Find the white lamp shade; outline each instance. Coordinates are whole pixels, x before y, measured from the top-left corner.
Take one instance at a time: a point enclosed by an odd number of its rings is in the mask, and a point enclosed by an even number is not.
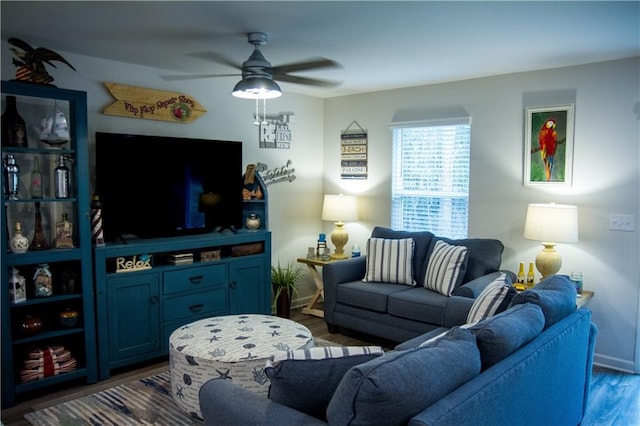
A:
[[[281,90],[277,83],[270,78],[257,75],[259,76],[252,76],[244,77],[241,81],[237,83],[233,90],[232,95],[235,97],[246,99],[271,99],[279,97],[282,95]]]
[[[322,214],[322,219],[326,221],[342,222],[357,221],[358,219],[357,199],[355,196],[339,194],[341,195],[325,195],[324,200]]]
[[[576,206],[550,203],[551,204],[529,204],[526,217],[524,232],[524,238],[544,242],[569,243],[578,241],[578,215]]]

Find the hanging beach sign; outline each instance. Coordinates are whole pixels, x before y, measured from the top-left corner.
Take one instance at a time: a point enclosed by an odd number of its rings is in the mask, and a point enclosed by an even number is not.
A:
[[[106,82],[104,84],[116,101],[104,108],[103,114],[124,117],[186,123],[193,121],[205,113],[206,109],[191,96],[185,94]]]
[[[368,166],[367,133],[355,120],[341,133],[341,179],[367,179],[368,173]]]

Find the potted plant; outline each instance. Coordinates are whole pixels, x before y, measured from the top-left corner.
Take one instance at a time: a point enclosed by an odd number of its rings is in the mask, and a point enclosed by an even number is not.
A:
[[[291,300],[293,295],[298,295],[296,284],[302,272],[302,268],[296,267],[291,261],[285,266],[281,266],[279,261],[276,267],[272,265],[271,270],[271,276],[272,286],[274,293],[274,299],[273,303],[276,310],[276,315],[283,318],[289,318],[290,314]]]

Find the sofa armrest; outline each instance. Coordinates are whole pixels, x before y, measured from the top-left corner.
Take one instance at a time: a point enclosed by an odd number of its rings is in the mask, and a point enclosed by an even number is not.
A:
[[[475,300],[474,298],[458,296],[451,296],[448,301],[445,309],[443,321],[443,327],[448,328],[452,328],[453,326],[466,324],[467,320],[468,314]]]
[[[323,267],[322,274],[323,278],[324,300],[323,304],[325,321],[329,324],[333,324],[333,315],[337,298],[337,288],[339,284],[362,280],[364,278],[366,270],[366,255],[360,257],[352,258],[333,262]]]
[[[224,425],[249,425],[274,426],[299,424],[310,425],[326,425],[326,423],[284,405],[274,402],[263,396],[259,395],[252,391],[239,386],[230,381],[217,379],[213,379],[206,382],[199,391],[199,403],[205,426]]]
[[[510,271],[502,270],[500,271],[494,272],[477,278],[466,283],[455,289],[453,293],[454,296],[461,296],[474,299],[477,298],[485,287],[498,277],[499,273],[506,273],[510,282],[514,282],[516,277],[514,273]]]

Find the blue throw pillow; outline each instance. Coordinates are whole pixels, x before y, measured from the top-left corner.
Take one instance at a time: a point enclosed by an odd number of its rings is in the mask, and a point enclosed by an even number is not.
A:
[[[500,268],[504,246],[502,242],[496,239],[482,238],[475,238],[454,240],[446,238],[437,238],[450,244],[468,247],[468,261],[465,267],[465,273],[462,279],[462,284],[466,283],[472,280],[490,273],[497,272]]]
[[[353,347],[321,347],[284,351],[276,353],[268,363],[265,372],[271,382],[268,395],[269,399],[320,419],[326,420],[326,409],[335,390],[343,376],[351,367],[368,361],[380,356],[384,353],[381,347],[377,346]]]
[[[427,346],[401,351],[387,353],[383,356],[352,368],[345,374],[333,396],[327,410],[327,417],[329,424],[405,425],[413,416],[476,376],[480,373],[480,357],[474,335],[467,330],[455,327],[447,335]]]
[[[544,322],[544,316],[540,307],[533,304],[523,304],[511,308],[490,318],[481,321],[469,328],[476,336],[477,343],[482,361],[482,367],[483,371],[499,362],[535,338],[543,330]]]
[[[576,302],[577,294],[575,286],[568,276],[564,275],[554,275],[544,279],[532,288],[515,295],[510,302],[510,306],[526,303],[532,303],[541,307],[545,318],[545,329],[554,324],[576,310]]]

